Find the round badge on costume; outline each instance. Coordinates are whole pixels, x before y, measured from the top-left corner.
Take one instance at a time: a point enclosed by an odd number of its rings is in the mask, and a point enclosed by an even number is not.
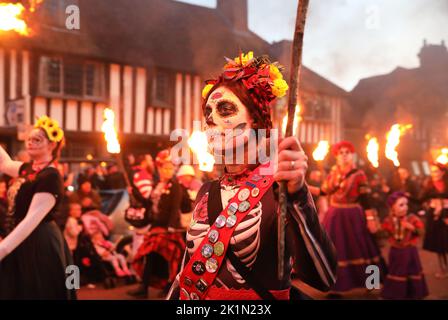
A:
[[[216,243],[217,239],[218,241],[219,236],[219,232],[216,230],[211,230],[209,234],[208,233],[208,238],[211,243]]]
[[[238,194],[238,200],[240,201],[244,201],[248,199],[250,195],[250,190],[246,188],[245,188],[241,190],[240,191]]]
[[[228,228],[232,228],[236,223],[237,222],[237,218],[236,215],[232,215],[228,217],[226,221],[226,225]]]
[[[230,204],[227,211],[229,215],[233,215],[237,212],[238,208],[238,204],[234,202]]]
[[[206,272],[204,271],[206,270],[205,267],[204,263],[203,263],[199,261],[195,261],[192,266],[192,271],[197,275],[201,275]]]
[[[250,203],[248,201],[244,201],[240,203],[238,209],[239,212],[246,212],[250,207]]]
[[[219,241],[214,245],[214,252],[216,256],[222,256],[224,252],[225,247],[224,246],[223,242]]]
[[[220,228],[224,227],[224,226],[226,222],[226,217],[223,215],[219,215],[221,216],[218,216],[215,222],[215,226],[218,228]]]
[[[190,285],[191,287],[193,283],[191,279],[187,277],[184,278],[184,283],[185,285],[190,287]]]
[[[211,273],[215,273],[217,271],[218,267],[218,263],[216,259],[212,258],[211,258],[206,261],[206,270]]]
[[[211,244],[206,244],[202,247],[201,252],[201,253],[204,258],[208,258],[212,256],[214,249],[213,251],[213,246],[209,245]]]
[[[259,188],[254,188],[253,190],[252,188],[251,195],[251,196],[255,198],[259,195],[260,191]]]

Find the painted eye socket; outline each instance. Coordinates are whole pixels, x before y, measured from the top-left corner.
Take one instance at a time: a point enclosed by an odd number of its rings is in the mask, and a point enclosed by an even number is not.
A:
[[[206,124],[211,126],[214,125],[213,119],[211,115],[212,115],[212,108],[210,106],[206,106],[204,113],[205,121],[206,119]]]
[[[40,143],[45,139],[41,136],[37,135],[33,135],[28,138],[28,142],[32,143],[33,144],[38,144]]]
[[[238,112],[238,108],[237,105],[232,102],[228,101],[222,101],[217,104],[217,113],[222,117],[228,117],[233,115]]]

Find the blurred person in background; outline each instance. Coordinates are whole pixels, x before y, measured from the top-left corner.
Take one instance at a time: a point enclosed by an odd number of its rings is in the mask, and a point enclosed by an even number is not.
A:
[[[92,184],[88,179],[84,177],[80,177],[78,182],[79,186],[78,190],[72,193],[70,197],[70,202],[79,203],[82,207],[84,212],[97,209],[101,209],[101,198],[98,192],[92,188]]]
[[[371,192],[365,172],[355,166],[354,157],[355,149],[352,143],[347,141],[341,141],[333,146],[332,152],[336,160],[336,165],[332,169],[322,186],[322,192],[328,196],[330,202],[328,211],[323,221],[323,226],[327,231],[336,248],[338,262],[337,279],[333,288],[334,292],[328,297],[340,297],[339,293],[357,288],[365,288],[365,269],[372,264],[377,264],[384,272],[380,251],[371,234],[378,232],[379,222],[371,203]]]
[[[133,296],[143,298],[147,297],[148,293],[148,288],[151,287],[162,290],[167,290],[174,279],[181,263],[182,256],[185,245],[183,233],[179,232],[182,197],[182,190],[174,175],[175,169],[171,159],[169,150],[161,150],[156,157],[156,164],[160,179],[151,194],[150,200],[150,218],[151,228],[145,236],[144,242],[139,248],[133,262],[133,267],[142,281],[141,285],[135,290],[127,293]]]
[[[426,210],[426,230],[423,245],[423,249],[437,254],[439,265],[439,271],[434,275],[438,278],[448,278],[448,263],[447,259],[448,251],[448,168],[440,163],[435,163],[431,165],[431,177],[426,182],[422,190],[420,199],[425,204]]]
[[[82,209],[80,204],[76,203],[68,203],[68,218],[65,226],[64,233],[65,238],[69,248],[72,254],[76,250],[78,243],[78,239],[79,235],[83,229],[81,221]]]
[[[182,194],[181,212],[183,213],[181,216],[181,224],[183,228],[187,228],[191,222],[192,214],[192,204],[196,199],[199,190],[201,186],[201,182],[197,180],[194,168],[190,165],[181,165],[176,175],[178,181],[181,187],[183,195]]]
[[[419,195],[418,185],[416,181],[410,174],[409,170],[404,167],[399,167],[394,173],[390,183],[389,184],[392,192],[404,192],[408,198],[409,204],[409,208],[410,212],[416,213],[420,210]]]
[[[126,189],[127,185],[125,180],[124,173],[119,171],[119,168],[117,164],[111,164],[108,168],[108,172],[105,178],[105,187],[110,190],[121,189]]]

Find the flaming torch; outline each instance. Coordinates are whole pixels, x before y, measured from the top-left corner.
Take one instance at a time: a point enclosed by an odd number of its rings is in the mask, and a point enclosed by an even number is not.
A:
[[[116,130],[114,125],[115,121],[115,114],[113,110],[109,108],[106,108],[103,113],[104,117],[104,121],[102,125],[101,129],[104,134],[105,139],[107,143],[107,151],[115,156],[118,165],[120,169],[124,174],[125,180],[128,187],[131,186],[127,173],[125,170],[124,165],[122,159],[120,155],[121,149]]]
[[[392,161],[396,167],[400,167],[400,163],[398,159],[398,153],[396,150],[400,142],[400,138],[405,132],[411,128],[413,126],[409,124],[405,125],[398,124],[394,124],[391,128],[389,132],[387,134],[387,141],[385,149],[385,154],[386,158]]]
[[[372,138],[367,137],[369,140],[366,149],[367,153],[367,157],[370,162],[374,168],[378,168],[379,166],[379,146],[378,139],[375,137],[370,137]]]
[[[293,128],[293,134],[294,136],[297,134],[298,126],[302,119],[300,113],[301,115],[301,108],[299,104],[298,103],[295,107],[294,115]],[[286,128],[288,120],[288,114],[287,114],[283,117],[282,122],[282,132],[283,136],[284,136],[286,132]]]
[[[21,35],[28,35],[28,28],[25,22],[22,18],[23,13],[25,9],[23,5],[19,3],[15,4],[9,3],[0,3],[0,31],[14,31]]]
[[[208,141],[207,143],[207,137],[205,133],[200,131],[194,131],[188,140],[188,144],[193,153],[195,154],[199,162],[199,169],[202,171],[209,172],[213,171],[215,160],[212,154],[210,154],[207,150]]]
[[[322,140],[321,142],[320,140],[316,148],[313,152],[313,159],[316,161],[323,161],[326,157],[329,151],[330,147],[329,142],[325,140]]]
[[[0,3],[0,31],[13,31],[23,36],[29,36],[31,31],[28,27],[24,17],[27,12],[35,12],[38,5],[44,0],[29,0],[26,7],[20,3]]]
[[[441,164],[443,165],[447,165],[448,163],[448,148],[442,148],[440,151],[440,153],[436,159],[436,162]]]

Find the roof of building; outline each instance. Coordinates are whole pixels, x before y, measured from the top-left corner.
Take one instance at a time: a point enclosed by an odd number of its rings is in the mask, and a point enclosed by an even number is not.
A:
[[[444,60],[432,59],[431,65],[427,66],[424,64],[417,68],[406,68],[398,67],[391,72],[387,74],[370,77],[360,80],[357,85],[350,94],[350,100],[353,111],[348,114],[347,121],[349,125],[358,126],[368,118],[375,120],[382,119],[384,115],[392,121],[396,121],[393,116],[402,117],[405,112],[411,117],[428,117],[432,116],[437,118],[446,114],[448,110],[448,90],[446,90],[448,81],[448,65]]]
[[[36,34],[32,37],[8,36],[7,40],[15,46],[23,46],[51,52],[74,55],[81,55],[126,64],[146,66],[155,66],[183,72],[199,74],[206,78],[215,75],[223,65],[225,56],[234,57],[240,50],[244,52],[251,50],[256,54],[268,53],[287,67],[290,59],[291,41],[283,41],[272,45],[250,30],[236,30],[220,10],[169,0],[94,0],[78,0],[81,14],[81,27],[79,31],[70,31],[60,28],[50,27],[37,12],[31,26]],[[303,68],[304,89],[331,95],[346,95],[345,91],[307,68]]]

